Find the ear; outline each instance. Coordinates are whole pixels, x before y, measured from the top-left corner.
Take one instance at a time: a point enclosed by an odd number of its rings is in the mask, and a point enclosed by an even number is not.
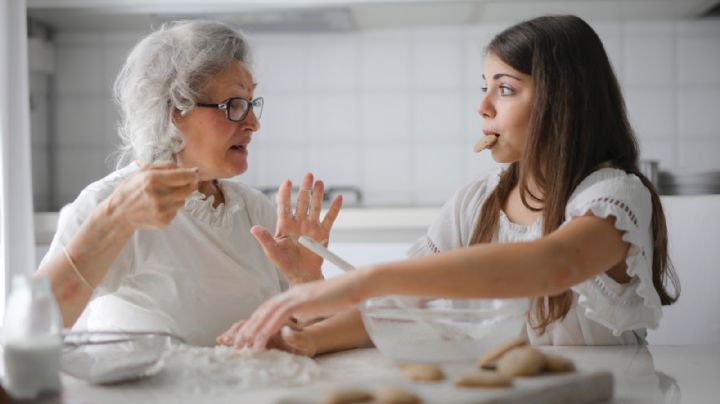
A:
[[[173,114],[173,122],[175,126],[179,129],[180,129],[184,126],[185,118],[189,112],[190,111],[184,110],[180,110],[176,108],[175,107]]]

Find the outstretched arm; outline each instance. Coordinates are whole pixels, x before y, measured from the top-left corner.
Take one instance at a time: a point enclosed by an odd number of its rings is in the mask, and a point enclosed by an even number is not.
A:
[[[576,219],[549,235],[533,242],[498,244],[481,244],[433,256],[413,259],[359,270],[322,282],[315,282],[296,286],[261,305],[246,323],[236,331],[235,338],[239,345],[265,346],[269,335],[273,335],[283,323],[293,316],[317,316],[347,309],[373,296],[391,295],[441,296],[451,298],[507,298],[552,295],[560,293],[574,285],[612,268],[626,256],[629,246],[622,238],[622,233],[614,227],[614,218],[602,219],[592,216],[583,216]]]

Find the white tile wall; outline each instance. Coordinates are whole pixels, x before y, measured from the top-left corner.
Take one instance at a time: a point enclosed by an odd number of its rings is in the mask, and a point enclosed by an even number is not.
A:
[[[718,131],[720,128],[720,107],[720,85],[716,86],[705,86],[701,88],[683,88],[679,89],[678,100],[678,113],[679,135],[684,138],[689,138],[697,136],[708,136],[715,135],[720,138]]]
[[[360,87],[367,90],[406,90],[409,86],[410,54],[410,33],[404,30],[399,31],[390,31],[370,32],[359,34],[361,38],[360,53]]]
[[[357,184],[360,177],[360,157],[357,152],[357,148],[352,145],[342,145],[338,146],[328,145],[315,145],[310,147],[309,152],[309,165],[308,169],[318,178],[322,179],[329,186],[343,184]],[[299,182],[302,172],[293,173],[294,180]]]
[[[654,139],[651,137],[639,137],[639,142],[643,157],[647,159],[658,160],[660,167],[678,167],[677,146],[676,140],[672,139]]]
[[[461,184],[496,165],[487,154],[475,155],[471,151],[473,141],[479,134],[483,122],[474,111],[481,97],[482,49],[503,24],[388,30],[342,34],[258,34],[250,36],[254,49],[254,68],[259,85],[256,94],[267,98],[261,128],[250,148],[250,170],[239,179],[254,186],[274,186],[287,177],[297,182],[305,171],[314,170],[331,185],[360,185],[370,205],[440,204]],[[630,119],[639,137],[643,157],[659,159],[662,168],[720,169],[720,112],[720,19],[661,22],[609,21],[594,23],[624,89]],[[111,170],[105,159],[115,143],[116,114],[109,89],[128,51],[143,33],[59,34],[56,40],[57,73],[53,90],[56,98],[56,137],[59,148],[56,175],[63,203],[73,198],[83,186]],[[43,125],[34,124],[35,147],[39,150]]]
[[[370,144],[363,147],[360,152],[362,157],[360,162],[362,180],[361,188],[364,192],[366,202],[370,204],[383,204],[396,205],[412,203],[413,177],[411,171],[413,167],[410,150],[412,147],[408,144],[374,145]]]
[[[688,139],[681,142],[678,152],[678,166],[687,169],[692,169],[699,166],[713,168],[711,169],[720,170],[720,159],[718,159],[718,151],[720,151],[720,136],[705,138],[698,138]]]
[[[307,88],[308,43],[299,35],[268,35],[263,37],[258,37],[254,45],[253,52],[256,69],[257,80],[262,90],[270,91],[293,92],[303,91]]]
[[[411,122],[411,98],[408,93],[403,94],[390,90],[385,92],[369,91],[361,96],[361,139],[369,143],[400,142],[409,143],[411,138],[410,126]]]
[[[315,96],[311,98],[304,97],[304,100],[309,103],[309,139],[319,143],[321,142],[340,143],[353,143],[358,136],[358,119],[359,115],[358,106],[359,102],[358,98],[351,93],[343,93],[339,94],[331,93],[320,93],[314,92]]]
[[[666,86],[674,81],[674,39],[672,33],[659,33],[652,35],[642,35],[626,37],[624,43],[623,63],[624,83],[628,85],[644,85],[656,87]]]
[[[417,92],[411,101],[414,115],[412,127],[413,136],[423,144],[448,143],[456,143],[462,138],[463,124],[463,106],[464,100],[460,91]]]
[[[453,90],[458,91],[462,89],[463,80],[463,60],[463,39],[462,32],[458,31],[450,33],[441,32],[438,39],[434,39],[431,32],[420,31],[413,39],[411,49],[410,83],[412,87],[420,89],[445,90]]]
[[[353,35],[338,35],[334,36],[318,35],[309,35],[310,42],[307,49],[308,71],[308,86],[313,89],[321,90],[340,91],[354,90],[357,86],[358,78],[358,59],[359,55],[358,38]]]
[[[691,85],[695,84],[700,86],[709,84],[720,85],[720,74],[718,74],[718,66],[720,66],[720,44],[718,44],[718,36],[688,36],[679,38],[677,45],[678,55],[677,59],[678,65],[678,83],[681,85]]]
[[[308,104],[309,100],[300,93],[284,93],[262,92],[258,89],[257,94],[261,94],[266,101],[263,109],[263,113],[260,122],[260,129],[257,133],[253,141],[261,141],[269,145],[278,144],[301,144],[305,142],[309,136],[308,126],[309,118],[308,114],[309,108]]]
[[[293,146],[283,146],[280,145],[269,148],[262,148],[258,147],[253,150],[252,145],[249,150],[249,154],[256,157],[256,161],[250,160],[249,164],[256,163],[258,170],[255,184],[260,185],[278,185],[286,179],[290,179],[297,183],[301,178],[303,174],[309,170],[309,151],[305,148]],[[242,181],[247,183],[252,184],[247,178],[242,178]]]
[[[630,112],[630,117],[631,124],[637,135],[647,139],[668,138],[672,138],[676,130],[676,108],[677,102],[676,95],[674,90],[660,87],[640,88],[627,86],[625,93],[625,100],[627,107]]]
[[[623,64],[624,41],[623,32],[623,24],[618,21],[603,21],[592,24],[602,42],[606,52],[615,71],[616,76],[622,81],[624,75],[622,70]]]
[[[465,168],[462,162],[463,150],[459,147],[447,145],[420,145],[413,148],[412,162],[413,168],[412,172],[414,177],[413,184],[414,198],[416,203],[425,205],[430,204],[441,204],[451,195],[458,185],[464,182],[463,173]]]

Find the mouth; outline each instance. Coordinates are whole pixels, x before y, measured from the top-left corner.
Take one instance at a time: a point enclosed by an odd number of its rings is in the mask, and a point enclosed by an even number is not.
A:
[[[239,143],[237,144],[231,145],[229,149],[230,151],[241,152],[247,152],[247,148],[248,144],[244,143]]]
[[[494,131],[488,130],[483,130],[483,134],[487,136],[494,136],[499,137],[500,135],[499,133]]]

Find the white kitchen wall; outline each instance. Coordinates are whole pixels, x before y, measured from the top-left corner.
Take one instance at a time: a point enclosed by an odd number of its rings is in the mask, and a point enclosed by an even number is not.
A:
[[[250,36],[255,52],[255,70],[259,85],[256,93],[267,100],[261,127],[250,148],[250,170],[238,179],[255,186],[274,186],[286,178],[298,179],[310,169],[330,185],[356,185],[363,190],[368,205],[436,205],[447,199],[456,187],[495,165],[488,154],[476,155],[471,150],[482,124],[474,109],[481,98],[482,45],[507,24],[390,30],[341,34],[256,34]],[[624,90],[630,117],[640,139],[643,158],[660,160],[660,169],[720,170],[720,68],[720,19],[689,21],[641,22],[602,22],[593,24],[603,39]],[[117,143],[116,127],[117,115],[111,97],[111,83],[129,50],[144,33],[59,33],[56,37],[56,72],[50,93],[57,108],[53,120],[57,165],[54,171],[59,204],[70,202],[85,185],[113,169],[107,157]],[[46,170],[42,134],[37,138],[34,157],[36,170]],[[33,119],[33,136],[42,124]]]

